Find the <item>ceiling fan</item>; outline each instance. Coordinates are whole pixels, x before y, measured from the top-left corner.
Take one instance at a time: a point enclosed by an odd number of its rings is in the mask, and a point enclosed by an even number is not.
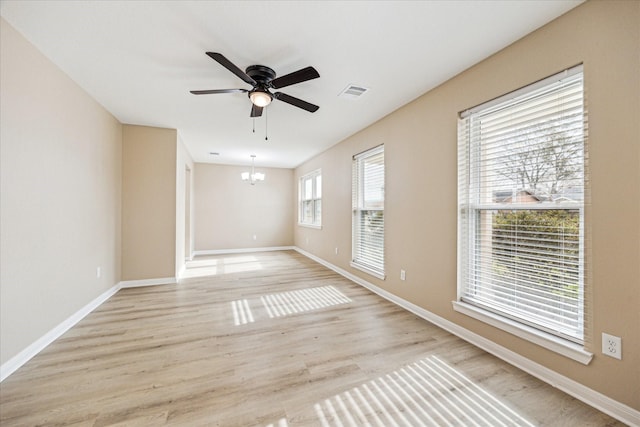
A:
[[[189,92],[195,95],[247,92],[252,104],[250,117],[260,117],[264,107],[270,104],[272,100],[276,99],[313,113],[318,110],[318,106],[281,92],[272,93],[269,89],[278,89],[320,77],[319,73],[311,66],[296,71],[277,78],[275,71],[264,65],[250,65],[244,72],[220,53],[212,52],[206,52],[207,55],[248,84],[252,85],[252,89],[230,89],[196,90]]]

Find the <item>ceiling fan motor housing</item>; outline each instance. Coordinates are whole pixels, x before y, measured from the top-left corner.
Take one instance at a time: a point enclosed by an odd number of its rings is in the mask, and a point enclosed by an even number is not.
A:
[[[275,71],[270,68],[266,66],[260,65],[252,65],[246,68],[246,74],[256,81],[259,86],[269,87],[271,82],[276,76]]]

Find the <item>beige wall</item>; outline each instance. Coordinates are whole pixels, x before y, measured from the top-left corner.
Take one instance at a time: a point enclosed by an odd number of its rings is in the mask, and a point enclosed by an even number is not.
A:
[[[177,162],[178,150],[177,130],[131,125],[123,125],[122,200],[122,281],[176,278],[176,250],[177,226],[176,222],[177,184]]]
[[[640,409],[640,203],[640,1],[590,1],[461,74],[296,169],[296,177],[318,168],[323,169],[323,230],[295,227],[296,245],[400,297],[631,407]],[[587,226],[590,232],[592,307],[590,313],[589,345],[595,356],[590,365],[586,366],[453,311],[451,302],[456,299],[456,254],[457,158],[456,123],[458,112],[582,62],[584,67],[589,126],[589,161],[592,201],[587,210]],[[381,143],[385,143],[386,183],[385,243],[387,279],[382,281],[350,268],[351,236],[350,194],[351,156]],[[623,360],[619,361],[602,355],[599,348],[602,331],[623,337]],[[399,281],[399,269],[406,269],[407,281]]]
[[[241,173],[250,170],[250,166],[233,166],[196,163],[194,174],[194,205],[195,251],[289,246],[293,244],[293,228],[294,218],[291,207],[294,202],[293,171],[289,169],[263,168],[256,166],[256,171],[266,173],[265,181],[252,185],[241,180]]]
[[[122,127],[113,117],[9,25],[4,19],[0,19],[0,148],[1,168],[0,186],[0,363],[4,363],[68,318],[97,297],[118,283],[120,275],[120,208]],[[101,267],[101,277],[97,278],[97,267]]]

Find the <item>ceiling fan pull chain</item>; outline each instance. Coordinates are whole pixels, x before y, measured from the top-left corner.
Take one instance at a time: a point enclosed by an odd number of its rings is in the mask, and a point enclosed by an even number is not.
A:
[[[253,128],[252,132],[255,133],[255,118],[253,118]]]
[[[268,141],[268,108],[265,108],[265,141]]]

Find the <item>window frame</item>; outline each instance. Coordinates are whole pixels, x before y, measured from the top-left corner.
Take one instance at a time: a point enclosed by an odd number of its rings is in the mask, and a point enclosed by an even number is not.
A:
[[[320,229],[322,228],[322,169],[317,169],[300,177],[298,187],[298,226]],[[310,221],[305,221],[305,208],[307,204],[311,206],[311,216]],[[311,198],[305,198],[306,188],[306,183],[311,182]]]
[[[360,153],[353,156],[352,167],[352,255],[350,265],[357,269],[384,281],[386,277],[385,270],[384,227],[385,193],[386,175],[385,170],[386,168],[384,160],[384,144],[382,144]],[[363,249],[359,246],[361,242],[362,216],[365,212],[382,212],[382,217],[381,221],[382,229],[382,242],[381,247],[375,248],[381,252],[381,259],[377,265],[375,262],[368,262],[369,256],[361,256]],[[382,173],[381,206],[365,206],[365,188],[367,184],[364,175],[364,165],[367,160],[379,155],[382,154]],[[379,224],[380,218],[373,220]]]
[[[483,113],[495,109],[507,109],[516,105],[521,100],[541,89],[549,87],[564,79],[580,75],[582,80],[582,107],[583,135],[581,142],[583,167],[581,179],[582,193],[586,193],[586,154],[587,142],[586,121],[587,113],[584,107],[584,78],[582,64],[472,108],[460,114],[458,142],[458,244],[457,300],[452,302],[454,310],[506,331],[585,364],[591,361],[593,354],[584,349],[584,343],[589,340],[585,335],[585,320],[589,316],[584,312],[588,306],[584,299],[586,283],[585,276],[585,259],[584,196],[578,206],[569,204],[545,202],[533,206],[520,203],[513,196],[511,208],[517,212],[547,210],[577,210],[579,215],[579,267],[579,278],[577,304],[580,317],[578,331],[582,336],[578,337],[565,335],[561,329],[555,330],[542,323],[524,321],[527,317],[515,318],[507,310],[499,307],[500,301],[496,300],[492,306],[475,301],[469,295],[477,285],[476,270],[479,263],[477,256],[478,244],[482,241],[481,237],[494,236],[494,225],[489,225],[489,235],[485,225],[479,225],[484,212],[501,211],[499,204],[483,202],[483,196],[487,198],[487,189],[482,182],[486,173],[483,168],[489,168],[487,160],[475,152],[484,143],[472,136],[470,121]]]

